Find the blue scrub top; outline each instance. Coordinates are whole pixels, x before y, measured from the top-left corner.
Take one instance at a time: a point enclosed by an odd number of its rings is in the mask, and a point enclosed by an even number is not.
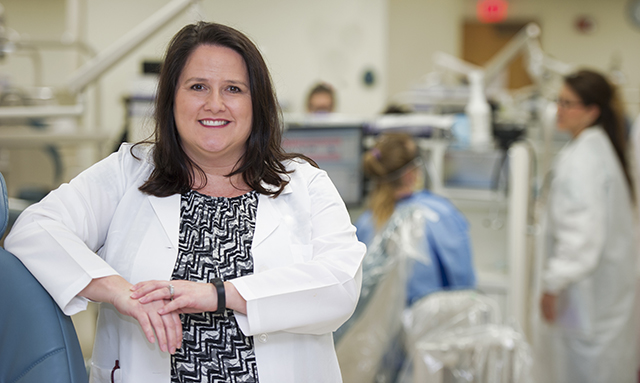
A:
[[[416,193],[398,202],[397,207],[409,204],[426,207],[438,215],[428,219],[425,227],[428,255],[431,261],[427,264],[419,261],[415,262],[407,284],[407,306],[434,291],[476,288],[476,278],[473,266],[471,247],[468,230],[468,223],[465,218],[450,201],[425,190]],[[372,242],[376,233],[371,210],[363,213],[356,222],[357,236],[360,241],[368,245]]]

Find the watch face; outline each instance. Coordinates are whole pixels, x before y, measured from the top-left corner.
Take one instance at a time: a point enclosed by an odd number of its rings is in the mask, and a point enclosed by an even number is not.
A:
[[[628,7],[627,7],[630,20],[635,26],[640,27],[640,0],[629,0]]]

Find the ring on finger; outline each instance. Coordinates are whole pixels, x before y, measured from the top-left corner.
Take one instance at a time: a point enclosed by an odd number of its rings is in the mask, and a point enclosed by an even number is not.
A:
[[[174,286],[171,284],[170,284],[166,287],[169,289],[170,295],[170,300],[173,300],[174,296]]]

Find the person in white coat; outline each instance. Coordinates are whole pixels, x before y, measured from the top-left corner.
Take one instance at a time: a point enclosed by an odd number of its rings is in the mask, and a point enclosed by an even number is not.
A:
[[[257,382],[266,383],[342,381],[331,334],[353,314],[359,296],[364,245],[358,242],[345,205],[325,172],[315,167],[304,155],[285,153],[281,147],[281,120],[268,69],[256,46],[240,31],[218,24],[202,22],[184,27],[170,42],[161,72],[155,110],[156,127],[153,142],[122,146],[119,151],[104,159],[23,212],[6,239],[5,246],[25,264],[68,315],[78,313],[91,301],[101,302],[91,369],[91,382]]]
[[[543,276],[542,314],[556,332],[557,352],[552,359],[556,362],[557,382],[637,382],[634,309],[636,270],[635,226],[632,183],[626,156],[626,138],[623,116],[619,109],[615,89],[603,75],[593,71],[583,70],[566,77],[558,99],[557,126],[573,137],[558,155],[549,191],[547,246],[548,259]]]

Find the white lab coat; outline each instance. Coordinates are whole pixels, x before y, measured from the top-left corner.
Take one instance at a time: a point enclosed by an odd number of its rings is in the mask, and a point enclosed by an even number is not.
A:
[[[636,364],[634,306],[636,274],[636,259],[634,210],[622,168],[606,133],[599,127],[592,127],[585,130],[559,153],[549,194],[547,239],[549,259],[543,278],[543,287],[546,292],[557,294],[559,304],[558,319],[553,327],[557,334],[557,353],[553,359],[561,365],[556,382],[637,382]]]
[[[636,187],[636,200],[640,201],[640,191],[637,189],[640,185],[640,114],[635,120],[630,131],[630,138],[629,140],[632,145],[633,158],[634,160],[632,168]],[[637,283],[636,288],[636,307],[635,312],[636,318],[640,318],[640,283]],[[637,332],[636,339],[636,348],[640,353],[640,331]],[[636,279],[640,278],[640,263],[639,261],[636,270]],[[640,203],[636,203],[636,209],[637,213],[640,213]],[[636,256],[640,256],[640,246],[637,246]]]
[[[340,382],[341,378],[331,334],[353,313],[359,295],[361,279],[361,263],[366,247],[357,240],[346,209],[337,191],[325,173],[305,163],[291,162],[288,167],[295,170],[290,176],[291,180],[280,196],[274,199],[260,194],[253,242],[254,274],[232,280],[233,284],[247,301],[247,315],[234,313],[245,335],[253,335],[260,383],[309,382]],[[92,279],[117,274],[134,283],[153,279],[170,280],[177,255],[180,211],[180,195],[159,198],[141,193],[138,188],[148,177],[153,167],[146,152],[140,152],[141,161],[134,159],[129,152],[130,146],[125,144],[121,149],[50,194],[41,202],[27,209],[19,218],[4,245],[23,262],[53,297],[67,315],[86,309],[87,301],[77,295]],[[102,303],[92,361],[91,382],[108,382],[116,360],[121,364],[115,375],[119,383],[170,382],[170,355],[147,341],[137,321],[121,314],[111,305]]]

